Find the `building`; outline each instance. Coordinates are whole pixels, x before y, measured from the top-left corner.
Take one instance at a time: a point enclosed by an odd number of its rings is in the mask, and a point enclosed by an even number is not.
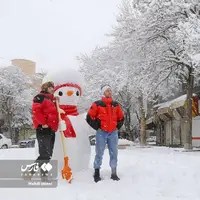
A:
[[[36,63],[30,60],[24,59],[14,59],[11,61],[13,66],[19,67],[23,72],[26,75],[31,79],[31,84],[27,83],[27,87],[30,87],[34,89],[34,95],[40,91],[40,87],[42,83],[42,80],[44,76],[44,74],[40,73],[36,73]],[[33,129],[31,125],[31,127],[21,128],[20,131],[19,136],[20,139],[24,139],[35,133],[34,129]]]
[[[19,67],[24,73],[26,75],[30,77],[32,82],[31,86],[30,84],[29,86],[34,88],[36,91],[37,93],[40,89],[40,87],[42,83],[42,80],[44,76],[44,74],[40,73],[36,73],[36,63],[30,60],[24,59],[13,59],[12,61],[12,65]]]
[[[31,76],[35,74],[36,74],[36,63],[32,61],[24,59],[13,59],[12,61],[12,65],[16,66],[20,68],[21,68],[25,75],[26,74],[27,76]]]
[[[148,119],[146,123],[147,125],[147,129],[153,129],[155,132],[156,137],[156,141],[158,145],[173,146],[183,146],[184,142],[184,135],[186,127],[184,116],[185,109],[186,95],[183,95],[179,97],[170,101],[154,106],[154,114]],[[193,146],[200,146],[200,132],[199,134],[200,124],[199,109],[199,99],[198,95],[194,94],[193,96],[192,105],[192,111],[191,111],[193,116],[192,123],[192,142]]]

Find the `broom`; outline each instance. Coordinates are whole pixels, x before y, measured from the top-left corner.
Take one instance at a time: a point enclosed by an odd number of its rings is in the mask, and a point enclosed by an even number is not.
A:
[[[64,135],[63,131],[60,131],[62,143],[64,156],[64,166],[62,172],[62,178],[67,180],[70,184],[72,180],[72,172],[71,167],[70,169],[68,162],[69,164],[69,159],[66,152],[66,148],[64,140]],[[62,120],[60,111],[58,99],[56,99],[56,105],[58,113],[59,121],[61,121]]]

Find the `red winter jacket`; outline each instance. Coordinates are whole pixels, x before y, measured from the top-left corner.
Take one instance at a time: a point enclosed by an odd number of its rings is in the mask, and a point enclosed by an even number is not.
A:
[[[107,98],[103,97],[102,100],[94,102],[88,112],[87,117],[86,119],[88,123],[93,129],[98,130],[99,128],[105,131],[106,132],[111,132],[117,129],[120,129],[122,126],[124,122],[124,116],[121,107],[118,102],[113,101],[112,98]]]
[[[45,93],[46,92],[42,92],[34,97],[32,106],[33,122],[34,128],[37,129],[39,125],[43,125],[47,124],[52,130],[56,132],[58,128],[58,122],[59,122],[58,118],[58,114],[56,106],[54,102],[54,98],[53,94]]]

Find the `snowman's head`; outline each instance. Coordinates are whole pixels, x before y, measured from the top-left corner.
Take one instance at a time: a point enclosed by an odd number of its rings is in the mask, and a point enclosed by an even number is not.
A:
[[[60,101],[60,105],[73,105],[77,106],[79,100],[81,95],[82,95],[82,93],[81,89],[78,85],[74,84],[67,83],[65,84],[64,84],[56,86],[54,91],[54,96],[59,96]]]
[[[60,101],[60,105],[70,105],[77,106],[79,100],[82,94],[82,88],[84,84],[84,80],[82,74],[76,70],[70,69],[64,69],[57,72],[52,73],[48,73],[46,77],[45,76],[44,81],[50,81],[54,82],[55,87],[54,92],[54,96],[59,96]]]

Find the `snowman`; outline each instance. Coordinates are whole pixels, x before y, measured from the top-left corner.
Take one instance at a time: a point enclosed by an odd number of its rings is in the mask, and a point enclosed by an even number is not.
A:
[[[69,165],[72,170],[73,175],[78,172],[88,169],[89,163],[90,162],[91,148],[89,140],[89,135],[95,134],[93,129],[88,125],[85,119],[87,114],[79,114],[77,107],[79,101],[83,91],[82,90],[84,82],[82,75],[78,71],[70,69],[60,71],[53,74],[49,74],[44,78],[43,82],[52,81],[55,83],[54,96],[59,96],[59,106],[62,112],[61,117],[64,121],[66,125],[66,130],[61,133],[56,131],[56,136],[53,153],[52,160],[58,160],[58,168],[60,172],[64,165],[64,157],[63,152],[62,139],[61,134],[65,135],[64,136],[64,140],[66,153],[69,159]]]

